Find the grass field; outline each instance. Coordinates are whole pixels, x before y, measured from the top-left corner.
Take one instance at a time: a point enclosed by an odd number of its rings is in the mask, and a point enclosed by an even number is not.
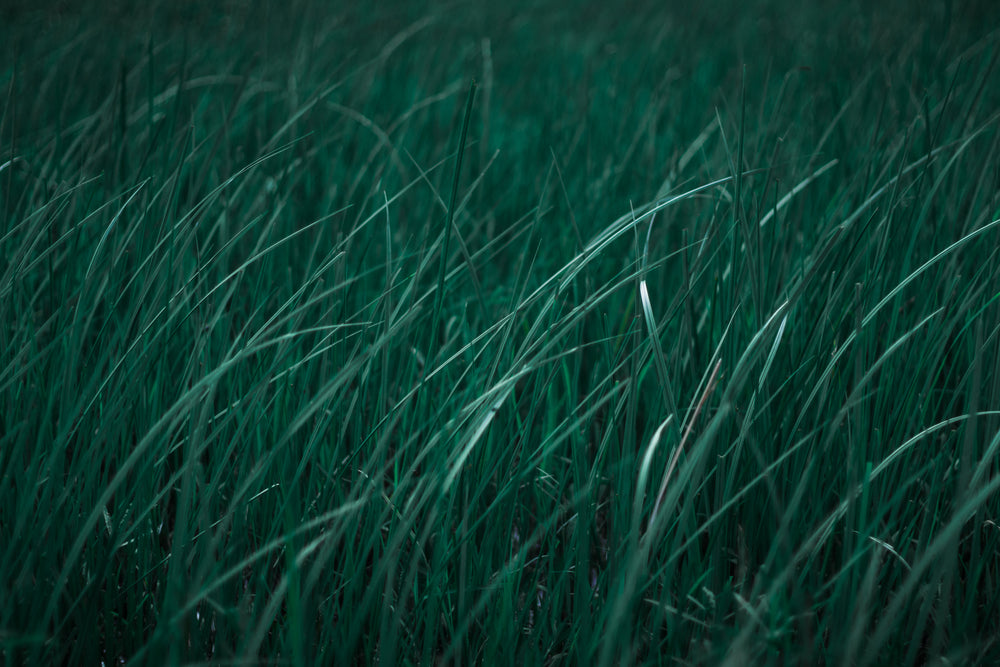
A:
[[[303,0],[231,2],[212,13],[193,3],[6,3],[0,17],[0,652],[2,664],[186,664],[979,665],[1000,663],[1000,14],[989,2],[719,2],[669,11],[644,2],[358,3],[339,9]]]

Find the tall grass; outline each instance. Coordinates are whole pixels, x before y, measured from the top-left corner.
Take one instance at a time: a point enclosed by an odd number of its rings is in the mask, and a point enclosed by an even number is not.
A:
[[[540,4],[489,10],[470,4],[326,12],[319,4],[242,4],[191,27],[198,12],[183,4],[41,14],[11,5],[5,25],[0,128],[0,655],[7,664],[189,663],[396,664],[986,664],[1000,658],[1000,474],[1000,161],[999,39],[987,20],[931,3],[900,23],[873,11],[801,9],[766,2],[722,30],[723,4],[673,13]]]

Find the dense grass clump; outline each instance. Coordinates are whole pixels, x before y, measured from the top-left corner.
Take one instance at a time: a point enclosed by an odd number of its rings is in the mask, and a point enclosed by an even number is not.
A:
[[[648,3],[358,3],[340,11],[302,0],[252,1],[205,13],[203,4],[8,3],[0,14],[0,600],[0,657],[5,664],[471,664],[988,664],[1000,660],[1000,84],[1000,22],[990,3],[757,3],[652,11]]]

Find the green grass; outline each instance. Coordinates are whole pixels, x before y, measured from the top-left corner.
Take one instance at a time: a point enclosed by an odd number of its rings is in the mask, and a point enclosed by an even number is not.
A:
[[[817,3],[811,10],[776,1],[651,13],[644,3],[522,3],[486,10],[479,3],[364,5],[342,11],[294,0],[235,4],[207,17],[194,4],[7,6],[0,17],[0,583],[0,657],[4,664],[481,664],[989,664],[1000,659],[1000,109],[998,14],[986,3]]]

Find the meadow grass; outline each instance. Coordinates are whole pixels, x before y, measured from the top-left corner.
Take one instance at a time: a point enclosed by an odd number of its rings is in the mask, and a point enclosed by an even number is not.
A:
[[[5,664],[695,664],[986,664],[1000,659],[1000,257],[1000,38],[989,3],[889,3],[885,6],[707,2],[697,9],[649,11],[645,3],[518,3],[491,10],[474,3],[348,7],[293,1],[233,3],[212,14],[192,3],[8,6],[0,32],[0,258],[0,656]]]

